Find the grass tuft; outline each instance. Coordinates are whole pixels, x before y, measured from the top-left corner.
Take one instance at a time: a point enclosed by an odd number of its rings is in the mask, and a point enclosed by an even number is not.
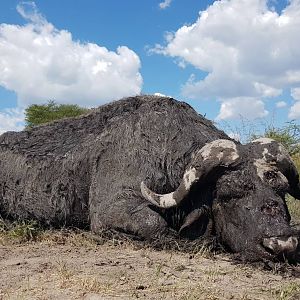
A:
[[[300,201],[296,199],[289,195],[286,196],[286,201],[290,215],[291,215],[291,220],[292,224],[296,224],[300,223]]]
[[[42,231],[41,227],[40,226],[37,221],[32,220],[26,221],[21,221],[9,222],[2,219],[0,219],[0,242],[9,241],[17,242],[22,243],[31,241],[35,241]]]
[[[274,299],[283,300],[288,300],[299,299],[300,295],[300,287],[299,283],[293,282],[292,282],[280,288],[276,289],[275,290],[273,293],[276,298]]]
[[[23,221],[19,222],[14,222],[11,229],[8,232],[9,236],[13,237],[12,238],[20,240],[20,242],[35,241],[41,230],[40,226],[39,225],[36,221]]]

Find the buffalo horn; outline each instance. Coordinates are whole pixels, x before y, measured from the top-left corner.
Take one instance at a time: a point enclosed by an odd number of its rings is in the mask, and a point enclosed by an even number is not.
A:
[[[222,139],[217,140],[207,144],[195,153],[190,164],[184,173],[183,178],[175,191],[165,194],[159,194],[154,192],[147,187],[143,181],[141,184],[141,192],[144,198],[146,199],[154,205],[163,208],[167,208],[177,206],[188,194],[192,185],[202,179],[216,167],[228,167],[237,162],[239,156],[236,145],[233,141]]]

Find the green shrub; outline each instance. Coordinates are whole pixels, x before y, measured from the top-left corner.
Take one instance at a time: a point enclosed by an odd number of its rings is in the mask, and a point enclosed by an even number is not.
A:
[[[37,237],[41,232],[41,228],[37,222],[33,220],[25,221],[18,221],[12,222],[6,221],[0,218],[0,238],[9,239],[20,242],[36,241]]]
[[[87,113],[88,109],[77,106],[79,105],[61,104],[56,104],[55,101],[50,101],[46,104],[39,105],[33,104],[26,108],[25,113],[25,117],[26,127],[30,128],[36,125],[44,124],[56,120],[71,117],[75,117]]]
[[[15,222],[12,227],[9,231],[9,235],[10,237],[18,239],[23,242],[36,240],[36,238],[40,231],[40,227],[36,221],[22,221],[20,222]]]

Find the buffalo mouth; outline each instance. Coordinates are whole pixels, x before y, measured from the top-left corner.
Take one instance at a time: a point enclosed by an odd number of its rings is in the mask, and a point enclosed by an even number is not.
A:
[[[277,257],[280,256],[288,256],[295,253],[298,247],[298,238],[294,236],[290,236],[288,237],[271,237],[263,238],[261,245],[265,253],[269,256]]]

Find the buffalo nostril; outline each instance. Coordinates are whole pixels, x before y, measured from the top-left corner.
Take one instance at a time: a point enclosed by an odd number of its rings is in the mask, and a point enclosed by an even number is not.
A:
[[[291,236],[287,238],[276,238],[278,237],[264,238],[263,241],[263,246],[276,254],[285,253],[291,253],[296,251],[298,244],[298,239],[295,237]]]

